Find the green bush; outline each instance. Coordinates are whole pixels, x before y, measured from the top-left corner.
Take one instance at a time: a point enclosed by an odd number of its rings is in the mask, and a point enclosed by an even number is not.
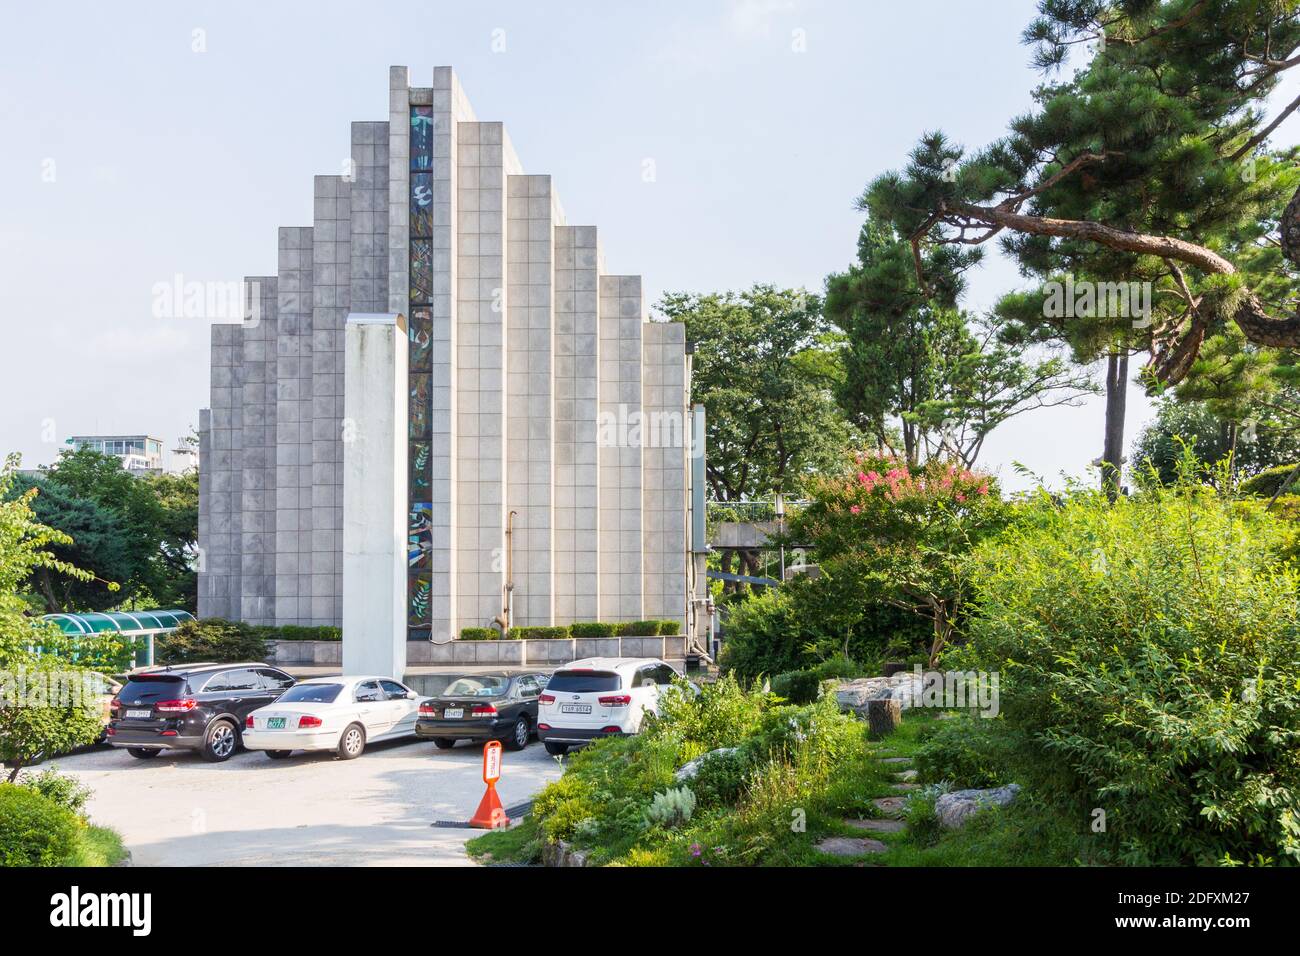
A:
[[[976,608],[969,622],[969,644],[959,656],[964,666],[1000,672],[1001,717],[1014,732],[1021,782],[1079,820],[1099,806],[1107,811],[1107,835],[1122,862],[1145,864],[1300,862],[1300,750],[1300,577],[1295,566],[1280,558],[1294,543],[1293,526],[1190,480],[1169,488],[1147,488],[1111,503],[1098,493],[1079,492],[1054,500],[1044,493],[1013,528],[979,549],[971,567]]]
[[[497,629],[486,627],[464,627],[460,632],[460,639],[468,641],[481,640],[490,640],[499,639],[501,635]]]
[[[734,805],[742,793],[749,764],[745,755],[738,751],[724,751],[706,756],[690,783],[701,806],[710,807]]]
[[[774,694],[794,704],[806,704],[814,702],[820,697],[822,677],[814,670],[807,669],[787,672],[775,676],[771,680],[771,689]]]
[[[29,866],[67,866],[76,854],[82,824],[74,813],[30,787],[0,783],[0,866],[10,867]]]
[[[520,626],[510,628],[508,635],[510,639],[540,640],[545,639],[567,639],[570,635],[569,626]]]
[[[49,767],[36,774],[26,773],[17,780],[18,785],[34,791],[80,817],[84,817],[85,803],[92,794],[92,790],[84,786],[75,778],[58,773],[54,767]]]
[[[261,626],[256,629],[262,636],[266,640],[303,641],[341,641],[341,628],[332,626],[316,626],[284,625],[282,626]]]
[[[177,664],[201,662],[230,663],[265,660],[267,652],[265,639],[260,630],[244,623],[216,618],[183,621],[175,630],[158,638],[156,649],[157,662],[163,664]]]
[[[887,653],[900,659],[927,645],[931,635],[930,625],[918,615],[887,605],[870,602],[869,589],[858,581],[851,568],[846,567],[833,578],[800,576],[777,588],[769,588],[732,606],[725,618],[721,665],[745,682],[760,676],[810,668],[827,658],[846,655],[875,673]],[[847,604],[863,609],[861,618],[846,630],[832,625],[837,607]]]
[[[571,623],[569,630],[572,637],[577,638],[606,638],[615,636],[616,625],[608,622],[589,621]]]
[[[1278,493],[1283,484],[1293,477],[1299,463],[1294,462],[1267,469],[1242,482],[1240,487],[1242,492],[1246,494],[1268,498]],[[1288,490],[1292,492],[1300,491],[1300,475],[1287,485]]]
[[[679,634],[681,630],[681,621],[674,619],[667,619],[649,623],[657,623],[657,629],[650,633],[662,636],[675,636]]]
[[[936,783],[947,782],[957,789],[998,787],[1013,781],[1014,749],[1011,733],[1000,720],[961,716],[948,720],[935,721],[923,731],[921,742],[913,757],[920,783]]]

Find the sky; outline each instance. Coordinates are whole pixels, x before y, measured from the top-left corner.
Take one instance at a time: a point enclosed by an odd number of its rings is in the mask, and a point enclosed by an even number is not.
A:
[[[230,282],[275,271],[277,226],[311,224],[312,175],[339,173],[348,153],[350,121],[386,119],[388,66],[409,65],[412,85],[429,85],[434,65],[454,66],[480,120],[502,120],[527,172],[551,174],[570,224],[598,224],[609,272],[643,275],[652,302],[664,291],[721,291],[762,282],[821,291],[827,274],[849,266],[863,217],[853,206],[869,179],[901,164],[921,133],[936,128],[972,148],[1001,136],[1010,117],[1029,109],[1037,76],[1018,37],[1033,13],[1033,1],[725,0],[685,2],[259,2],[19,3],[0,0],[0,322],[0,450],[21,452],[25,468],[51,462],[70,434],[146,432],[172,445],[194,428],[208,400],[208,320],[154,317],[155,290],[176,281]],[[1061,475],[1083,476],[1101,448],[1103,404],[1096,398],[1079,407],[1043,410],[1009,422],[989,438],[981,462],[1016,488],[1013,460],[1056,483]],[[978,311],[1024,281],[991,246],[989,261],[972,278],[966,306]],[[1130,441],[1153,410],[1135,387],[1128,396]],[[1284,125],[1276,140],[1294,143],[1297,131]]]

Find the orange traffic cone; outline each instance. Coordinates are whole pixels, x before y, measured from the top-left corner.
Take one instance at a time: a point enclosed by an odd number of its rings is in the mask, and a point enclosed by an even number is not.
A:
[[[510,822],[496,792],[494,782],[488,782],[486,791],[474,815],[469,821],[470,827],[489,829],[508,827]]]
[[[499,779],[501,770],[501,745],[499,741],[490,741],[484,745],[483,758],[483,778],[487,789],[474,815],[469,822],[470,827],[489,829],[508,827],[510,822],[495,790],[495,782]]]

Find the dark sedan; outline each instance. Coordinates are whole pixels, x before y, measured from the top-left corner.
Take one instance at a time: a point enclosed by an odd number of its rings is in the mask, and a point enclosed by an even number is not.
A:
[[[538,711],[538,698],[548,679],[548,675],[536,672],[495,671],[458,677],[440,695],[423,700],[419,706],[416,727],[417,736],[432,740],[439,749],[450,749],[459,740],[485,741],[500,740],[507,749],[516,750],[524,748],[535,731]]]

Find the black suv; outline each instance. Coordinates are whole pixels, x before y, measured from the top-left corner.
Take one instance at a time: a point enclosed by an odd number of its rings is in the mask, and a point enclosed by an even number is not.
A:
[[[160,668],[133,674],[111,702],[107,740],[113,747],[126,748],[133,757],[144,759],[155,757],[165,749],[196,749],[207,761],[226,761],[240,745],[240,736],[247,714],[278,699],[296,681],[286,673],[264,664],[243,663],[239,664],[191,664]]]

